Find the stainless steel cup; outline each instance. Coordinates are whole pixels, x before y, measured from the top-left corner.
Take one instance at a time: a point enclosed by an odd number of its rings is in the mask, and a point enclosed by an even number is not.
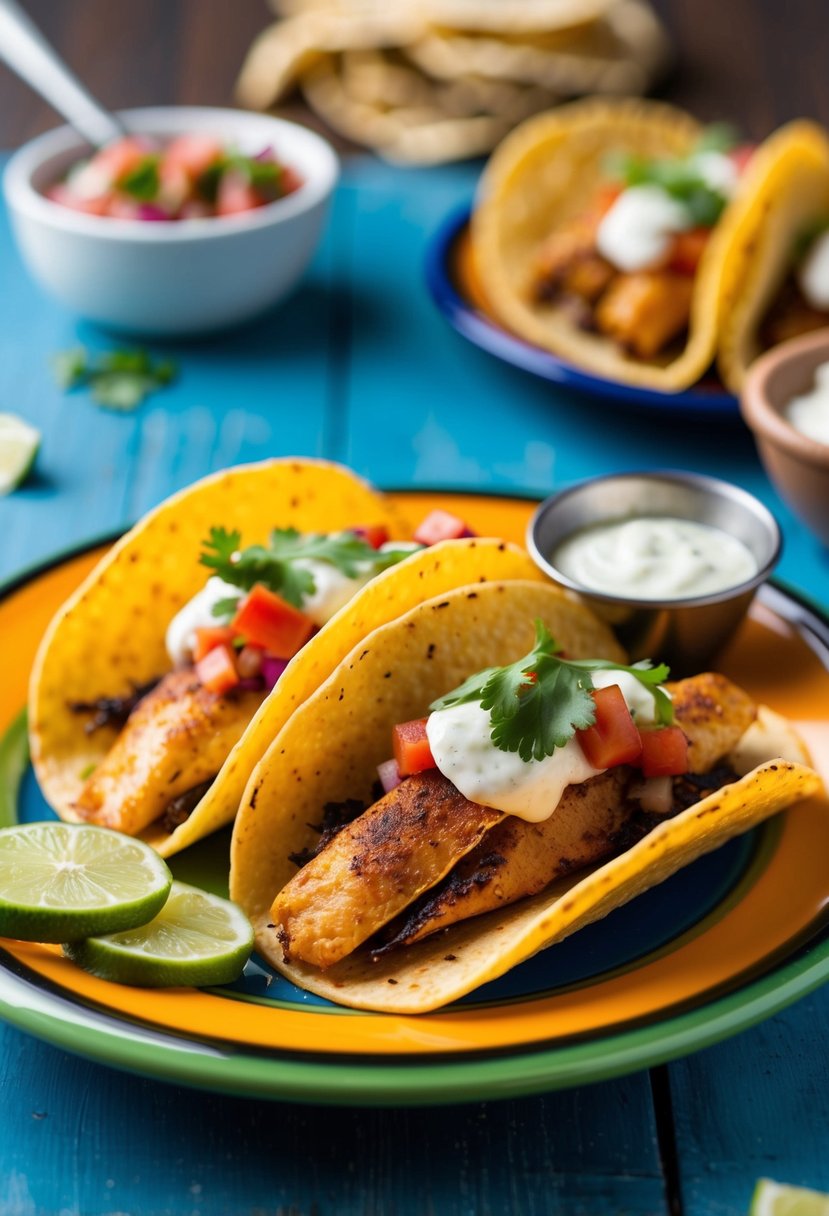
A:
[[[527,546],[532,558],[549,577],[585,601],[610,624],[633,660],[647,657],[670,664],[674,677],[701,671],[723,647],[743,618],[758,586],[766,579],[779,559],[783,542],[778,524],[766,507],[746,491],[717,479],[683,471],[663,470],[605,475],[584,481],[543,500],[528,525]],[[640,599],[620,585],[618,594],[601,593],[577,583],[557,569],[550,557],[561,543],[574,533],[595,524],[617,522],[645,516],[673,517],[713,525],[743,542],[757,561],[757,572],[752,578],[713,594],[660,600]]]

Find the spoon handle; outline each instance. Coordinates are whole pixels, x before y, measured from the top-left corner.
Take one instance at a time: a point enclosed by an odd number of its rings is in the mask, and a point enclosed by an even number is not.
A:
[[[29,17],[14,0],[0,0],[0,58],[69,121],[72,126],[94,146],[98,147],[122,136],[125,130],[117,118],[99,105],[56,53]]]

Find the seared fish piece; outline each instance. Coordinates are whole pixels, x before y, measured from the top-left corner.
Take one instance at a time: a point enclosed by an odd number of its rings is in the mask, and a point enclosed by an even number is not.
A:
[[[80,818],[134,835],[156,820],[174,799],[216,775],[249,723],[266,693],[249,691],[220,696],[204,688],[190,668],[170,672],[137,705],[105,758],[86,782],[74,806]]]
[[[550,819],[534,824],[469,802],[436,770],[409,778],[351,823],[284,887],[271,909],[286,955],[324,968],[345,957],[452,871],[446,883],[414,918],[418,938],[448,924],[540,891],[560,874],[603,860],[619,848],[616,837],[638,806],[627,799],[627,787],[640,778],[637,770],[623,765],[566,790]],[[689,770],[704,772],[733,748],[757,713],[750,698],[723,676],[708,673],[670,685],[676,722],[689,738]]]
[[[689,742],[688,771],[694,773],[705,773],[732,750],[755,719],[757,711],[754,701],[743,690],[719,673],[704,673],[699,675],[665,685],[671,694],[676,724],[681,727]]]
[[[469,801],[436,769],[410,777],[340,831],[331,842],[296,874],[278,895],[270,911],[287,959],[295,956],[324,969],[348,955],[404,909],[415,898],[441,880],[457,860],[480,842],[486,831],[503,818],[503,813]]]
[[[619,838],[638,806],[628,799],[628,789],[639,781],[635,770],[623,765],[580,785],[567,787],[554,814],[546,821],[531,824],[511,815],[490,831],[480,845],[459,862],[441,885],[422,898],[399,923],[385,949],[414,942],[444,927],[536,893],[567,872],[606,860],[624,847]],[[675,719],[689,740],[689,772],[705,773],[732,750],[756,717],[756,707],[748,695],[720,674],[707,673],[666,686],[671,690]]]
[[[619,767],[601,774],[582,784],[567,786],[555,811],[547,820],[532,824],[509,814],[487,834],[481,844],[459,861],[440,885],[423,896],[393,928],[393,935],[382,951],[400,945],[407,945],[453,923],[540,892],[556,878],[611,857],[618,849],[618,838],[636,806],[627,800],[627,788],[635,778],[630,767]]]

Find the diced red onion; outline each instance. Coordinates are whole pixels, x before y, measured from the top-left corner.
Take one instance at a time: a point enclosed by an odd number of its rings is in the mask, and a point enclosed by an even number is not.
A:
[[[265,686],[265,682],[262,676],[251,677],[240,679],[235,687],[242,691],[259,691],[263,690]]]
[[[285,660],[266,655],[262,661],[262,676],[265,686],[269,691],[273,689],[289,663]]]
[[[270,163],[274,163],[276,159],[274,150],[271,146],[267,146],[251,158],[257,162]]]
[[[161,208],[151,203],[146,203],[138,205],[136,218],[143,221],[166,221],[170,219],[169,214]]]
[[[401,783],[402,779],[400,775],[396,759],[390,758],[377,766],[377,773],[385,794],[396,788]]]

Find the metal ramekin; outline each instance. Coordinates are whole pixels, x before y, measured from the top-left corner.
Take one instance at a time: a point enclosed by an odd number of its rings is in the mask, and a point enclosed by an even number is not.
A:
[[[527,548],[537,564],[551,579],[579,596],[610,624],[633,660],[647,657],[670,664],[674,676],[700,671],[721,650],[743,618],[758,586],[769,576],[783,549],[780,529],[772,514],[754,497],[738,487],[710,477],[682,471],[662,470],[605,475],[583,481],[544,500],[534,513],[527,530]],[[549,557],[566,538],[589,525],[621,521],[644,516],[669,516],[715,526],[744,542],[757,561],[757,573],[750,579],[713,594],[656,601],[638,599],[620,584],[617,595],[597,592],[572,580],[556,568]]]

